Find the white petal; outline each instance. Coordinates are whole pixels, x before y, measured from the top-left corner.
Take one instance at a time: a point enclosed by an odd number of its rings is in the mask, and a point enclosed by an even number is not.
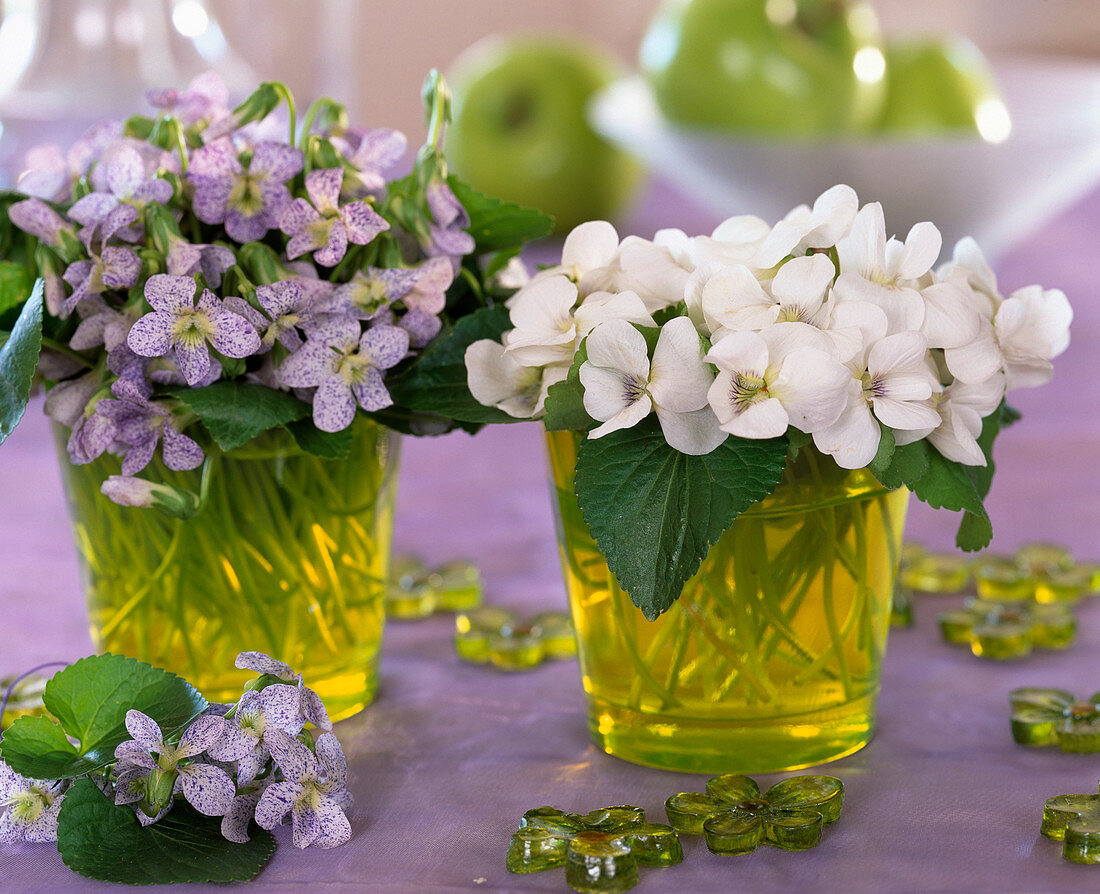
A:
[[[899,370],[909,370],[924,363],[927,352],[927,346],[923,335],[917,332],[900,332],[882,339],[873,345],[868,356],[868,370],[874,377]]]
[[[774,322],[779,310],[775,302],[764,290],[752,272],[741,264],[712,276],[701,289],[701,304],[706,322],[713,329],[723,326],[732,329],[750,329],[761,328]]]
[[[781,267],[771,282],[771,295],[782,304],[798,304],[816,309],[822,301],[826,290],[832,282],[837,272],[831,260],[826,255],[817,254],[794,258]]]
[[[583,402],[586,410],[593,419],[604,422],[612,419],[638,401],[643,384],[617,370],[594,366],[589,361],[581,365],[579,372],[581,382],[584,388]]]
[[[618,370],[626,374],[648,381],[650,368],[647,345],[643,336],[634,326],[624,320],[612,319],[601,324],[594,329],[585,342],[588,362],[596,367]]]
[[[576,286],[565,276],[553,276],[545,279],[534,281],[516,294],[510,308],[510,318],[516,329],[538,333],[560,333],[571,326],[571,311],[578,298]]]
[[[841,264],[841,272],[850,271],[867,279],[882,272],[885,261],[886,242],[885,223],[882,207],[879,203],[870,203],[859,210],[852,223],[849,234],[836,245]]]
[[[858,198],[856,193],[851,187],[844,184],[838,184],[826,190],[815,200],[812,211],[815,227],[812,233],[812,239],[807,239],[808,247],[821,248],[832,246],[845,236],[858,211]]]
[[[863,397],[861,384],[853,379],[849,387],[849,399],[844,411],[834,424],[813,434],[814,442],[818,449],[832,456],[840,467],[848,469],[864,468],[876,455],[881,437],[881,431],[871,414],[870,409]]]
[[[942,236],[936,227],[930,222],[925,221],[915,224],[910,230],[905,241],[905,245],[896,270],[897,278],[905,280],[915,280],[927,273],[935,263],[942,247]]]
[[[631,427],[646,417],[652,409],[652,402],[648,395],[643,394],[640,398],[600,426],[590,431],[588,436],[594,438],[601,437],[614,431]]]
[[[606,221],[590,221],[581,224],[572,230],[565,238],[562,250],[562,265],[573,270],[578,279],[590,270],[605,266],[611,263],[619,247],[619,237],[613,225]]]
[[[948,283],[937,283],[923,289],[920,293],[925,302],[925,313],[921,331],[925,335],[929,348],[955,348],[969,343],[977,337],[982,319],[969,303],[966,295],[957,287]]]
[[[725,372],[748,374],[762,378],[767,370],[769,359],[769,351],[767,343],[757,332],[732,332],[713,344],[705,359]]]
[[[656,413],[666,441],[675,449],[687,455],[705,455],[717,448],[727,437],[726,432],[722,431],[713,410],[707,406],[695,411],[682,413],[669,411],[657,404]]]
[[[581,338],[591,332],[599,323],[616,318],[647,327],[657,327],[656,323],[640,298],[635,292],[627,291],[616,293],[600,291],[591,293],[584,298],[574,315],[574,321],[577,338]]]
[[[804,432],[810,433],[833,424],[844,410],[847,402],[847,386],[852,377],[848,369],[828,354],[817,350],[809,349],[790,353],[784,361],[777,377],[769,383],[769,393],[781,401],[788,415],[790,424]]]
[[[517,418],[527,418],[533,415],[534,406],[542,376],[538,368],[522,366],[506,353],[503,345],[488,339],[472,343],[465,352],[468,386],[473,397],[482,405],[499,407]]]
[[[901,430],[920,429],[937,427],[942,422],[938,412],[927,403],[905,400],[899,400],[888,397],[876,397],[872,400],[876,417],[891,428]]]
[[[884,285],[851,273],[842,273],[834,286],[834,293],[844,301],[861,301],[877,305],[887,314],[889,332],[912,330],[919,330],[924,320],[925,308],[924,301],[918,291],[908,288]]]
[[[971,384],[978,384],[986,381],[1004,367],[1004,360],[997,343],[992,325],[981,317],[979,333],[970,343],[954,348],[949,348],[944,351],[945,362],[949,371],[957,380]]]
[[[707,406],[707,392],[714,378],[704,360],[701,339],[688,317],[677,317],[662,326],[654,351],[648,390],[657,408],[685,414]]]
[[[780,401],[774,398],[767,398],[751,405],[736,413],[726,422],[721,425],[722,430],[740,437],[759,439],[778,437],[785,433],[789,424],[788,414]]]

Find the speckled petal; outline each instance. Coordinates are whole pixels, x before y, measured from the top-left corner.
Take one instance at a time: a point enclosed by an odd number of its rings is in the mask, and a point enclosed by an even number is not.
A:
[[[259,286],[256,291],[257,300],[263,309],[274,319],[300,307],[304,300],[305,294],[302,288],[296,281],[283,281],[274,283],[268,286]]]
[[[126,453],[121,466],[121,470],[124,476],[132,477],[142,471],[152,459],[158,439],[155,435],[132,443]]]
[[[249,169],[250,174],[264,177],[283,184],[302,170],[303,164],[303,155],[299,150],[281,143],[273,142],[262,142],[255,147],[253,156]]]
[[[145,794],[147,781],[150,769],[130,764],[116,770],[114,801],[115,805],[131,804],[141,800]]]
[[[154,311],[137,320],[128,333],[126,343],[137,354],[144,357],[156,357],[165,355],[171,347],[171,336],[173,325],[173,318],[167,313]]]
[[[24,826],[14,820],[9,809],[0,818],[0,845],[11,845],[23,840],[23,834]]]
[[[328,432],[340,431],[348,427],[354,419],[356,400],[351,388],[337,376],[330,376],[322,381],[314,395],[312,416],[315,424],[320,430]]]
[[[349,204],[342,209],[341,215],[347,234],[348,241],[357,244],[368,244],[376,235],[390,228],[388,222],[383,218],[366,202],[354,202]]]
[[[156,767],[156,763],[150,752],[151,746],[133,740],[129,740],[119,744],[116,748],[114,754],[116,760],[127,763],[146,770],[150,770]]]
[[[323,340],[310,340],[286,358],[278,369],[278,377],[282,383],[291,387],[315,387],[332,374],[335,361],[339,358]]]
[[[221,138],[208,143],[192,153],[186,178],[199,185],[212,179],[231,181],[244,172],[231,141],[227,138]]]
[[[27,842],[38,843],[56,842],[58,838],[58,815],[65,797],[63,793],[54,799],[53,803],[34,820],[25,827],[24,838]]]
[[[316,757],[320,767],[332,788],[345,788],[347,781],[347,768],[346,759],[341,746],[335,735],[329,731],[320,735],[315,743]]]
[[[342,810],[333,801],[325,800],[318,805],[315,812],[319,826],[319,832],[313,843],[323,849],[327,849],[339,846],[347,842],[351,836],[351,829],[349,821]]]
[[[197,468],[204,462],[204,453],[198,443],[188,436],[181,433],[170,422],[165,424],[162,431],[163,437],[162,455],[166,466],[173,471],[186,471]]]
[[[258,825],[262,828],[270,830],[280,823],[293,806],[299,792],[299,787],[290,782],[276,782],[268,787],[261,796],[255,810],[255,818]]]
[[[378,369],[371,367],[364,370],[364,379],[352,386],[352,391],[360,406],[369,412],[380,410],[393,404],[393,400],[385,386],[382,374]]]
[[[343,258],[346,253],[348,241],[347,234],[343,224],[339,219],[332,219],[326,243],[313,254],[314,261],[322,266],[329,267],[336,266]]]
[[[302,729],[304,722],[300,714],[300,699],[297,686],[286,684],[274,684],[263,689],[256,701],[258,709],[264,716],[267,728],[273,727],[288,733],[292,736],[297,735]]]
[[[253,818],[260,796],[257,792],[236,796],[224,816],[221,825],[221,833],[226,839],[235,843],[245,843],[249,841],[248,828]]]
[[[166,204],[172,198],[173,189],[170,183],[158,177],[154,177],[142,183],[133,194],[133,200],[141,202],[152,202],[158,204]]]
[[[332,724],[326,708],[317,693],[306,687],[300,685],[300,705],[302,713],[306,720],[318,728],[326,731],[332,729]]]
[[[5,801],[16,793],[25,790],[30,784],[26,778],[17,773],[8,765],[4,762],[0,760],[0,802]]]
[[[419,349],[428,345],[442,329],[442,322],[438,316],[418,309],[412,309],[407,312],[397,324],[408,333],[410,347]]]
[[[224,222],[233,185],[233,180],[218,180],[197,185],[192,202],[192,207],[197,218],[204,223],[217,225]]]
[[[104,219],[102,225],[102,239],[104,243],[111,239],[115,234],[137,221],[139,217],[139,212],[134,206],[127,204],[122,204],[111,210]]]
[[[147,280],[144,290],[145,298],[155,310],[170,313],[194,307],[195,302],[196,282],[191,276],[174,276],[166,274],[155,274]]]
[[[343,180],[343,168],[333,168],[311,171],[306,177],[306,189],[310,199],[315,208],[322,213],[337,211],[340,188]]]
[[[120,198],[129,198],[145,178],[144,166],[140,154],[130,145],[124,145],[112,154],[106,166],[107,186],[114,195]]]
[[[193,346],[176,343],[175,348],[176,360],[188,386],[194,386],[204,378],[209,371],[211,366],[209,352],[205,342]]]
[[[109,289],[127,289],[136,284],[141,272],[141,261],[133,251],[127,248],[117,247],[108,247],[103,249],[101,260],[102,265],[101,280],[104,286]]]
[[[222,737],[226,723],[223,717],[212,715],[202,715],[189,725],[181,738],[178,748],[178,756],[181,758],[194,756],[204,751]]]
[[[68,212],[69,216],[75,221],[83,226],[91,226],[103,220],[111,210],[118,206],[119,202],[115,196],[105,193],[97,193],[93,192],[85,196],[72,205]]]
[[[260,352],[261,342],[254,326],[244,317],[229,311],[223,310],[212,315],[213,331],[210,336],[210,341],[219,352],[228,357],[242,358]]]
[[[180,768],[174,789],[182,792],[187,801],[201,813],[210,816],[222,816],[229,810],[235,795],[235,787],[232,780],[224,770],[209,764],[195,763]]]
[[[226,233],[233,239],[241,243],[245,243],[261,239],[270,228],[267,216],[261,211],[254,214],[246,214],[237,209],[230,208],[227,212],[225,220]]]
[[[296,236],[307,231],[310,225],[320,219],[320,215],[306,200],[298,198],[291,202],[283,212],[279,226],[283,233],[290,236]],[[291,254],[288,245],[288,257],[292,258],[301,253]]]
[[[11,205],[7,212],[11,222],[21,229],[49,245],[54,246],[60,244],[60,231],[65,225],[64,221],[49,205],[38,199],[33,198]]]
[[[316,779],[319,769],[317,759],[307,747],[293,736],[280,729],[273,728],[265,731],[264,740],[274,760],[282,771],[285,779],[296,782],[306,777]]]
[[[154,751],[160,751],[163,747],[163,735],[160,727],[152,718],[137,710],[131,709],[126,712],[125,722],[126,729],[134,740]]]
[[[285,663],[277,660],[266,654],[258,651],[245,651],[238,654],[235,660],[235,668],[253,670],[260,674],[270,674],[286,680],[294,680],[295,674],[291,667]]]
[[[256,737],[245,732],[233,722],[229,721],[224,726],[220,738],[208,745],[206,750],[210,757],[216,760],[226,762],[239,761],[255,749],[257,742]],[[241,781],[242,786],[248,783]]]
[[[370,358],[373,365],[380,369],[387,369],[395,365],[405,357],[408,351],[409,341],[408,333],[402,329],[391,326],[374,326],[361,335],[359,341],[360,352]]]

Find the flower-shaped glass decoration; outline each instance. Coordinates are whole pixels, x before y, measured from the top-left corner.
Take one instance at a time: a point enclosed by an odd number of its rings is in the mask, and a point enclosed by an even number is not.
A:
[[[965,558],[953,554],[924,552],[907,545],[908,549],[903,554],[899,574],[899,580],[902,586],[913,591],[938,594],[959,592],[966,588],[971,578],[970,564]]]
[[[431,570],[417,557],[401,556],[393,558],[385,603],[387,616],[401,620],[412,620],[426,617],[437,611],[460,611],[475,608],[483,604],[484,594],[480,572],[475,565],[459,560],[450,561]]]
[[[1013,690],[1009,696],[1012,709],[1011,724],[1013,738],[1019,744],[1033,746],[1058,745],[1064,752],[1091,753],[1100,751],[1100,691],[1082,700],[1064,690],[1049,688],[1025,687]]]
[[[937,618],[943,638],[949,643],[968,645],[976,656],[997,659],[1015,659],[1027,656],[1034,649],[1064,649],[1073,644],[1076,632],[1076,618],[1071,609],[1062,604],[1001,603],[969,598],[963,608],[941,613]]]
[[[484,606],[473,610],[457,613],[455,620],[455,651],[462,660],[476,664],[490,664],[505,670],[524,670],[540,665],[545,658],[568,658],[576,655],[576,646],[572,622],[568,615],[558,612],[545,612],[523,620],[513,611],[493,606]]]
[[[690,792],[673,795],[666,802],[666,811],[671,825],[680,832],[703,833],[708,848],[713,854],[738,855],[752,852],[763,842],[787,850],[808,850],[819,843],[823,825],[838,820],[843,804],[843,784],[836,777],[816,775],[790,777],[774,785],[762,794],[755,780],[740,774],[725,774],[708,779],[705,794]]]
[[[1063,841],[1063,858],[1078,863],[1100,863],[1100,794],[1071,794],[1053,797],[1045,801],[1040,831],[1044,837]]]
[[[683,860],[683,852],[677,833],[671,826],[647,822],[642,807],[626,805],[601,808],[585,814],[567,813],[550,806],[534,808],[525,813],[518,830],[512,837],[506,859],[506,868],[512,873],[531,873],[562,866],[566,866],[566,880],[573,890],[594,894],[626,891],[638,883],[638,866],[660,867],[673,865]]]
[[[982,556],[974,561],[975,588],[979,597],[1000,602],[1033,600],[1044,603],[1074,602],[1084,595],[1095,594],[1100,587],[1100,569],[1095,563],[1077,563],[1066,548],[1056,544],[1036,542],[1023,545],[1013,556],[991,554]]]

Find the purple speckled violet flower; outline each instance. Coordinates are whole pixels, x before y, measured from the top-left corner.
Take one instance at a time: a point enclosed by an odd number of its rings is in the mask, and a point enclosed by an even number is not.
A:
[[[123,204],[133,207],[139,213],[129,217],[128,223],[134,222],[148,203],[165,204],[171,199],[173,192],[172,186],[165,180],[155,176],[147,177],[144,162],[136,148],[123,142],[115,149],[106,162],[101,178],[105,181],[106,190],[93,192],[78,200],[69,210],[69,216],[83,226],[91,226],[103,222]],[[141,235],[140,228],[111,226],[123,238],[129,241],[136,241]]]
[[[385,172],[403,156],[407,147],[407,139],[403,133],[389,129],[346,128],[341,134],[330,137],[333,143],[356,170],[346,170],[342,188],[345,195],[358,198],[382,192],[386,186]]]
[[[287,256],[292,259],[312,250],[315,262],[331,268],[340,262],[346,252],[348,242],[362,245],[368,243],[381,232],[389,228],[389,223],[383,218],[365,201],[356,201],[340,207],[339,198],[343,176],[342,167],[311,171],[306,177],[306,188],[311,201],[296,199],[288,206],[280,222],[281,230],[291,238],[287,246]]]
[[[115,757],[120,763],[116,771],[125,784],[116,787],[116,803],[132,803],[143,798],[140,785],[135,784],[144,770],[146,775],[157,772],[178,774],[171,789],[172,793],[181,793],[196,810],[208,816],[223,816],[231,805],[236,791],[232,778],[220,767],[191,760],[205,751],[222,737],[226,724],[223,717],[203,714],[189,725],[176,745],[166,743],[159,725],[144,713],[132,709],[127,711],[125,725],[133,739],[120,743],[115,750]]]
[[[166,261],[168,274],[175,276],[193,276],[201,273],[209,286],[214,289],[220,288],[222,275],[237,261],[231,250],[225,246],[206,244],[193,244],[172,235],[169,240],[169,249]]]
[[[222,737],[208,747],[207,753],[217,761],[237,761],[237,785],[242,788],[251,783],[263,770],[270,756],[266,742],[273,729],[295,736],[305,727],[301,711],[301,694],[296,686],[280,683],[269,685],[260,691],[250,690],[244,693],[231,720],[227,721]]]
[[[0,819],[0,845],[10,845],[21,841],[34,842],[52,842],[57,840],[58,815],[63,801],[67,780],[60,781],[29,779],[18,774],[5,763],[0,760],[0,807],[7,807]]]
[[[149,400],[149,387],[129,379],[118,379],[110,388],[115,399],[105,398],[98,401],[95,408],[96,415],[107,418],[113,423],[112,433],[117,445],[127,447],[121,469],[123,476],[133,476],[143,469],[151,459],[158,441],[163,440],[162,453],[165,465],[171,470],[184,471],[196,468],[203,462],[204,456],[202,449],[196,442],[176,428],[169,409],[161,403]]]
[[[382,268],[368,267],[354,272],[351,280],[337,287],[333,294],[316,310],[327,312],[344,313],[362,320],[373,320],[381,311],[410,292],[421,277],[420,270],[411,268]]]
[[[144,357],[159,357],[174,349],[178,363],[188,385],[195,385],[209,372],[211,365],[207,342],[226,357],[244,358],[260,351],[260,338],[248,320],[225,308],[223,302],[208,290],[204,290],[195,304],[196,282],[189,277],[156,274],[150,277],[145,286],[145,297],[154,310],[140,318],[130,331],[126,342],[134,352]]]
[[[136,284],[141,272],[141,260],[131,248],[106,245],[119,227],[124,227],[137,218],[137,210],[130,206],[121,206],[99,223],[84,229],[81,234],[91,258],[70,263],[62,278],[74,288],[72,294],[62,302],[57,314],[66,318],[81,300],[89,296],[113,290],[125,290]]]
[[[276,228],[291,201],[290,194],[285,184],[302,169],[303,159],[300,151],[280,143],[262,142],[256,145],[246,170],[229,138],[221,138],[194,151],[186,177],[195,185],[193,205],[195,215],[205,224],[223,224],[230,238],[242,243],[261,239],[269,229]]]
[[[309,331],[306,343],[284,361],[279,371],[282,383],[295,388],[317,387],[313,400],[313,421],[320,430],[332,432],[347,428],[353,420],[357,401],[364,410],[375,411],[391,405],[392,400],[383,382],[382,371],[396,365],[408,353],[409,335],[401,329],[391,326],[376,326],[362,333],[359,321],[348,317],[333,316]]]
[[[476,244],[474,238],[465,230],[470,224],[470,219],[464,207],[447,184],[441,180],[427,186],[426,199],[435,222],[430,228],[430,244],[425,248],[429,256],[445,256],[453,259],[456,265],[461,257],[472,252]]]
[[[297,281],[282,281],[256,288],[256,298],[263,312],[259,311],[242,298],[232,297],[225,299],[226,307],[248,319],[261,335],[261,351],[268,351],[276,340],[293,352],[303,344],[297,328],[308,325],[312,318],[311,306],[312,299]]]
[[[352,830],[343,810],[350,806],[351,796],[347,789],[347,774],[346,761],[338,741],[332,733],[324,733],[316,740],[316,755],[303,743],[283,732],[275,730],[269,734],[268,743],[272,756],[282,772],[284,780],[272,784],[263,793],[256,807],[256,821],[262,828],[271,829],[280,824],[289,812],[292,817],[292,841],[297,848],[304,848],[314,845],[325,849],[338,846],[349,840]]]
[[[172,88],[146,91],[145,97],[149,104],[177,118],[184,124],[189,126],[204,121],[216,120],[228,114],[229,91],[223,79],[216,72],[208,71],[194,77],[184,91]]]
[[[11,205],[8,212],[11,222],[21,229],[48,245],[55,247],[61,245],[61,231],[73,232],[73,227],[44,202],[36,198],[31,198]]]
[[[297,685],[299,692],[302,717],[321,729],[327,731],[332,729],[332,724],[322,700],[313,690],[305,687],[301,673],[295,673],[289,665],[264,653],[256,651],[247,651],[239,653],[235,661],[235,666],[240,669],[249,669],[261,674],[274,676],[292,685]]]

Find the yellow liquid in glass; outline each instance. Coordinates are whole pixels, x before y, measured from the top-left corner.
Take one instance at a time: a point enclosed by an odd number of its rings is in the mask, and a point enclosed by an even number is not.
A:
[[[121,470],[119,458],[106,455],[87,465],[72,466],[63,448],[68,432],[58,429],[58,445],[87,601],[92,639],[98,651],[132,656],[185,677],[212,701],[235,701],[254,672],[234,669],[234,659],[240,651],[260,650],[292,666],[321,697],[334,721],[355,714],[371,701],[377,689],[377,668],[383,630],[383,599],[389,564],[399,436],[363,418],[354,422],[352,449],[347,459],[326,460],[303,452],[285,431],[266,432],[241,447],[213,458],[206,503],[197,516],[181,521],[154,510],[120,507],[99,492],[102,481]],[[172,472],[156,459],[141,476],[200,492],[200,471]]]
[[[646,620],[611,575],[579,512],[572,488],[577,443],[571,431],[547,434],[558,508],[559,544],[576,629],[591,735],[606,752],[644,765],[703,773],[780,771],[812,766],[863,748],[871,736],[908,492],[884,490],[868,472],[846,472],[820,456],[802,456],[773,495],[740,516],[709,553],[672,608],[652,623]]]

